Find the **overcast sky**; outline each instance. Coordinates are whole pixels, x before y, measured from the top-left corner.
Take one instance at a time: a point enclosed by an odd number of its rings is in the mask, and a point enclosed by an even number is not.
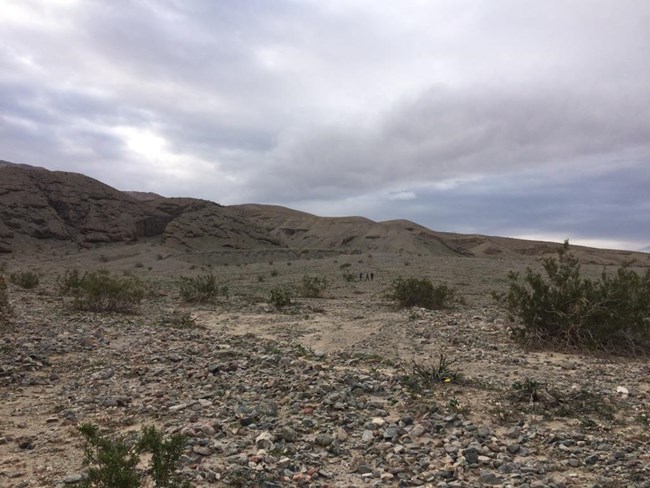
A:
[[[643,0],[0,0],[0,159],[83,173],[123,190],[153,191],[168,196],[195,196],[226,204],[251,202],[280,204],[322,215],[361,215],[377,220],[408,218],[436,230],[561,240],[598,246],[637,249],[650,245],[650,2]]]

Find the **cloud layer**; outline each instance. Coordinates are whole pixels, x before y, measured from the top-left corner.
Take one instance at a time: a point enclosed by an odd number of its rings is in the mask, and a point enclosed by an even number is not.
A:
[[[439,230],[553,238],[633,248],[650,244],[650,116],[649,3],[635,0],[552,0],[545,2],[454,0],[398,2],[361,0],[287,0],[272,2],[245,0],[123,0],[112,2],[69,0],[8,0],[0,17],[0,159],[86,173],[119,188],[207,198],[226,204],[250,201],[283,204],[322,214],[363,214],[376,219],[409,218]]]

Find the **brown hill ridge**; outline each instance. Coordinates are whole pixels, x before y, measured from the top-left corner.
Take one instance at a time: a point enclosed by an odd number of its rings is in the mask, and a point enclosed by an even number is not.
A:
[[[345,253],[393,253],[458,257],[514,257],[524,255],[541,256],[554,253],[560,244],[498,237],[437,232],[407,220],[377,222],[361,217],[321,217],[279,206],[254,204],[223,206],[213,202],[190,198],[166,198],[153,193],[123,192],[81,174],[55,171],[0,161],[0,252],[28,251],[38,246],[54,245],[86,248],[101,245],[132,243],[144,239],[154,239],[175,252],[233,252],[270,250],[295,254],[308,252]],[[642,264],[650,264],[647,254],[576,247],[576,252],[583,261],[599,264],[614,264],[633,259]]]

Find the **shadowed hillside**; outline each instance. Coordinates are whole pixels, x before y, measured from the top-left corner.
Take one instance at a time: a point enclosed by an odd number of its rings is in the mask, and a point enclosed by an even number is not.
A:
[[[254,259],[263,259],[269,253],[309,253],[315,256],[335,253],[389,253],[428,256],[510,258],[520,256],[543,256],[555,254],[560,244],[498,237],[437,232],[407,220],[377,222],[361,217],[321,217],[279,206],[255,204],[224,206],[209,201],[190,198],[166,198],[153,193],[120,191],[82,174],[55,171],[0,161],[0,252],[6,253],[29,250],[50,245],[83,248],[110,245],[123,245],[145,239],[152,239],[176,253],[247,252]],[[594,249],[577,246],[573,250],[582,261],[594,264],[618,264],[630,260],[641,266],[650,265],[650,256],[644,253]]]

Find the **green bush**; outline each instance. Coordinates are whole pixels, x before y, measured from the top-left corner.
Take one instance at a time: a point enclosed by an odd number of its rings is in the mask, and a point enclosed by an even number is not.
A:
[[[344,273],[343,275],[343,279],[347,282],[353,282],[357,281],[357,275],[356,275],[352,273]]]
[[[593,349],[626,355],[644,354],[650,352],[650,269],[643,276],[625,266],[620,267],[614,275],[608,275],[604,270],[599,280],[581,278],[579,261],[570,253],[567,241],[558,254],[558,258],[546,258],[543,263],[545,276],[528,268],[522,280],[518,273],[509,273],[509,288],[507,293],[496,297],[511,314],[511,319],[518,319],[524,327],[515,331],[516,337],[529,346],[548,346],[572,349]]]
[[[179,283],[179,290],[182,300],[189,303],[204,303],[212,301],[219,296],[227,297],[229,291],[227,286],[220,286],[215,276],[211,273],[209,274],[201,275],[194,277],[181,277]]]
[[[9,301],[7,287],[5,279],[3,275],[0,275],[0,326],[8,323],[11,316],[11,307]]]
[[[139,280],[132,278],[120,278],[111,274],[106,270],[100,270],[92,272],[87,272],[82,275],[75,269],[66,273],[59,283],[59,291],[74,297],[73,306],[80,310],[98,312],[112,312],[125,313],[132,312],[144,297],[145,290],[143,285]]]
[[[39,284],[39,278],[37,274],[30,271],[24,272],[17,272],[11,273],[10,278],[10,282],[24,289],[32,289],[36,288]]]
[[[74,290],[78,290],[81,286],[82,274],[76,269],[67,269],[63,275],[58,275],[56,279],[56,283],[57,291],[62,295],[67,295],[71,294]]]
[[[304,275],[301,282],[301,288],[300,288],[302,296],[310,298],[316,298],[321,297],[322,293],[327,287],[327,281],[324,277]]]
[[[189,483],[180,483],[177,477],[174,476],[174,471],[180,457],[183,452],[185,441],[184,437],[180,435],[175,435],[168,439],[164,439],[162,432],[158,431],[154,426],[145,426],[142,431],[142,435],[139,444],[139,448],[144,451],[152,454],[151,465],[152,463],[152,476],[156,487],[166,487],[189,486]]]
[[[272,289],[270,293],[270,297],[269,301],[275,308],[279,309],[292,304],[293,293],[291,289],[287,287],[277,287]]]
[[[179,458],[183,451],[185,440],[182,436],[176,435],[164,440],[162,433],[152,426],[143,428],[139,438],[129,440],[126,436],[116,435],[101,435],[98,427],[91,424],[83,424],[78,428],[86,440],[83,463],[88,467],[87,478],[77,486],[100,488],[138,488],[142,486],[151,486],[150,480],[158,487],[178,488],[189,487],[189,483],[181,481],[174,473]],[[150,454],[151,468],[145,472],[137,467],[143,462],[142,455],[146,453]]]
[[[88,466],[87,479],[79,485],[85,487],[110,488],[140,488],[140,476],[136,468],[139,462],[139,455],[136,445],[127,442],[126,438],[121,436],[109,437],[100,434],[97,426],[90,424],[83,424],[78,428],[86,440],[83,463]]]
[[[400,277],[393,281],[389,290],[386,294],[386,297],[397,302],[400,308],[408,308],[416,306],[428,309],[441,309],[451,307],[457,300],[454,289],[444,284],[434,286],[430,279],[424,278],[420,279],[414,278],[410,278],[404,279]]]

